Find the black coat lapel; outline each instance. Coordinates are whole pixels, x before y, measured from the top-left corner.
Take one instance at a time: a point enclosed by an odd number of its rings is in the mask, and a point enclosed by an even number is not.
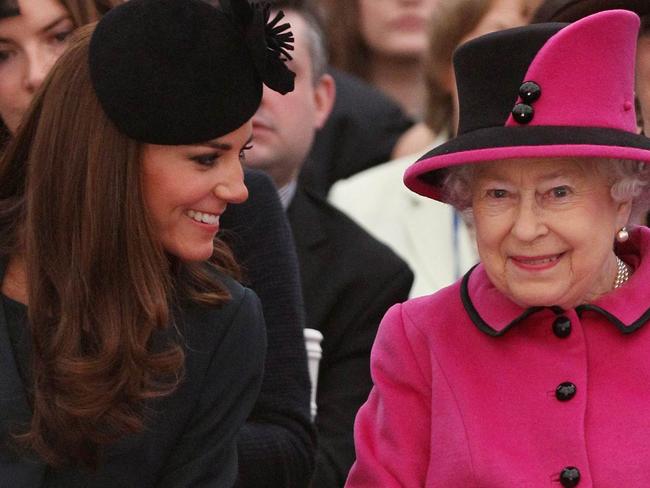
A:
[[[37,487],[41,485],[45,470],[45,466],[41,463],[25,458],[20,458],[11,446],[13,440],[11,434],[22,431],[31,418],[31,410],[28,403],[25,387],[21,379],[9,336],[4,307],[0,299],[0,433],[1,437],[0,452],[0,480],[11,480],[11,486],[22,486]],[[3,278],[7,262],[3,260],[0,264],[0,284]]]

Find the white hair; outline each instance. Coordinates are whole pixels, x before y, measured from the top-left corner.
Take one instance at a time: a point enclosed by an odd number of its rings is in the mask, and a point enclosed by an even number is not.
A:
[[[606,177],[610,185],[611,197],[617,202],[632,201],[631,221],[635,221],[646,212],[650,206],[650,189],[648,185],[650,178],[650,170],[645,163],[633,160],[598,158],[584,159],[576,158],[575,161],[582,165],[589,164],[588,170],[597,172]],[[442,185],[442,192],[446,201],[461,211],[468,221],[473,221],[472,210],[472,195],[471,186],[476,173],[477,164],[466,164],[446,169]]]

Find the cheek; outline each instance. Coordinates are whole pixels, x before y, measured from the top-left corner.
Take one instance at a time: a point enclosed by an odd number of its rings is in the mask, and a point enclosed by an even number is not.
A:
[[[476,239],[477,249],[480,260],[494,284],[502,283],[506,262],[503,250],[503,246],[508,234],[509,227],[499,219],[485,219],[480,217],[475,220]]]
[[[383,2],[385,8],[379,8],[376,4],[377,0],[359,0],[359,27],[361,35],[364,41],[372,47],[376,43],[380,43],[381,39],[382,25],[385,23],[386,13],[390,8],[387,2]]]
[[[182,175],[175,175],[175,172],[164,171],[164,163],[159,166],[153,168],[143,174],[143,190],[145,203],[150,214],[157,220],[174,205],[180,199],[179,185],[183,180]]]
[[[143,187],[143,197],[146,211],[155,223],[159,223],[162,214],[162,210],[164,207],[164,200],[165,190],[164,185],[159,184],[159,178],[156,177],[157,175],[148,174],[144,176]]]
[[[477,245],[479,249],[483,248],[483,254],[495,254],[501,252],[501,248],[511,229],[511,221],[507,209],[502,209],[496,212],[492,211],[474,210],[474,222],[476,234]]]
[[[11,63],[11,65],[16,67],[9,70],[10,66],[3,66],[0,70],[0,111],[15,111],[18,103],[18,97],[20,89],[19,77],[17,71],[20,68],[15,63]]]
[[[425,14],[426,18],[429,18],[435,11],[436,4],[442,0],[425,0],[422,5],[422,8]]]

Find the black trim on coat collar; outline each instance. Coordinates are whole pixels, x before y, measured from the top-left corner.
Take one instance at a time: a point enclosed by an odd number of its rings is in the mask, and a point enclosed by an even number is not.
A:
[[[535,313],[545,309],[551,309],[557,316],[562,314],[566,311],[558,306],[540,306],[530,307],[514,319],[499,332],[486,323],[473,305],[468,289],[469,285],[469,278],[478,264],[472,267],[463,277],[460,288],[461,301],[469,317],[479,330],[493,337],[498,337],[503,335],[512,327]],[[574,309],[580,318],[585,311],[592,311],[600,314],[614,325],[620,331],[625,334],[629,334],[641,328],[650,318],[650,308],[638,319],[629,325],[625,324],[612,314],[604,309],[592,304],[581,304]]]
[[[576,311],[579,317],[581,317],[583,312],[588,311],[597,312],[610,321],[620,331],[625,334],[629,334],[641,328],[650,318],[650,308],[637,320],[629,325],[626,325],[615,316],[602,308],[591,304],[583,304],[576,307]]]
[[[479,264],[475,264],[463,277],[460,287],[460,298],[467,314],[474,324],[481,331],[492,337],[500,337],[514,326],[536,313],[546,309],[551,309],[556,316],[561,314],[565,311],[556,305],[549,307],[529,307],[520,315],[513,320],[501,330],[497,331],[491,327],[481,316],[476,309],[469,295],[469,278],[472,273]]]
[[[470,269],[463,277],[460,289],[462,303],[472,322],[483,332],[493,337],[498,337],[503,335],[512,327],[525,319],[531,315],[548,307],[531,307],[526,310],[520,315],[512,321],[504,328],[500,331],[497,331],[487,324],[482,318],[474,306],[469,295],[468,287],[469,277],[478,264]]]

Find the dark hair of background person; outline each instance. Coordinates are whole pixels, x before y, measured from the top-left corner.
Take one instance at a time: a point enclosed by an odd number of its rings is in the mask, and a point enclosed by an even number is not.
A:
[[[425,81],[427,88],[427,96],[424,121],[436,134],[446,130],[449,134],[453,134],[457,128],[452,126],[453,122],[454,103],[452,93],[445,84],[443,77],[447,76],[452,65],[452,57],[455,50],[463,38],[475,29],[490,8],[492,0],[456,0],[452,2],[439,1],[436,7],[436,14],[429,20],[429,47],[425,56]]]
[[[545,0],[538,6],[533,15],[530,23],[557,22],[573,22],[587,16],[604,10],[619,9],[631,10],[641,16],[650,14],[650,2],[647,0]]]
[[[155,331],[170,327],[172,304],[188,300],[202,304],[222,304],[229,298],[226,288],[215,282],[213,269],[235,272],[236,266],[227,247],[215,240],[215,252],[207,270],[204,264],[186,265],[167,255],[156,239],[144,205],[141,183],[140,144],[119,132],[101,110],[89,79],[88,48],[92,26],[79,29],[36,96],[21,128],[0,161],[0,259],[24,255],[28,282],[28,316],[32,341],[31,364],[32,382],[30,386],[33,415],[26,431],[15,433],[19,444],[32,450],[51,466],[74,464],[96,466],[101,446],[143,429],[143,401],[168,394],[175,389],[183,373],[184,354],[179,344],[151,344]]]
[[[369,54],[368,48],[363,40],[359,26],[359,8],[357,0],[325,0],[326,9],[326,30],[329,34],[328,45],[330,56],[330,63],[338,69],[351,73],[365,80],[368,78]]]
[[[75,27],[80,27],[97,21],[110,9],[122,3],[125,0],[57,0],[65,7],[68,12]],[[2,120],[0,118],[0,149],[6,145],[11,136],[10,132]],[[4,4],[8,0],[0,0],[0,4]]]

